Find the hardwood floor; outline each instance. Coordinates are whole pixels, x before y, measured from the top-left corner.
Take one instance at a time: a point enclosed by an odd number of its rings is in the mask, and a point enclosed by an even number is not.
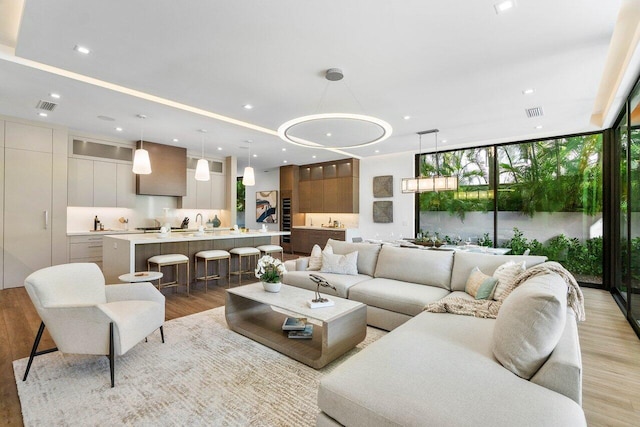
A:
[[[592,289],[584,289],[586,304],[587,321],[580,324],[579,329],[583,363],[583,405],[589,426],[640,426],[640,342],[623,316],[608,292]],[[23,287],[0,291],[0,418],[2,425],[21,426],[22,420],[18,396],[13,374],[12,361],[28,356],[40,321]],[[225,287],[210,285],[206,295],[200,286],[192,288],[191,298],[183,292],[174,293],[169,289],[165,290],[167,320],[188,315],[224,305]],[[50,337],[45,333],[40,349],[53,347]]]

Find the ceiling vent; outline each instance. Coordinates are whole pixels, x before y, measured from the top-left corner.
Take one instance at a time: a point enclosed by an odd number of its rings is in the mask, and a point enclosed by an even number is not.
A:
[[[525,109],[526,114],[528,118],[539,117],[543,116],[543,111],[542,107],[535,107],[531,108]]]
[[[48,101],[44,100],[40,100],[36,106],[37,109],[48,111],[52,111],[56,108],[58,104]]]

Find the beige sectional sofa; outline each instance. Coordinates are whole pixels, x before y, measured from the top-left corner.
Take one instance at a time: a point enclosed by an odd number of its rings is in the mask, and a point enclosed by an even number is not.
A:
[[[522,378],[506,368],[495,356],[496,339],[514,340],[524,333],[517,332],[510,338],[507,314],[501,319],[502,311],[516,313],[513,331],[540,320],[527,318],[528,305],[517,306],[541,289],[565,289],[566,285],[559,275],[552,273],[534,277],[521,285],[506,299],[497,320],[445,313],[423,312],[425,304],[456,296],[473,300],[465,291],[466,280],[475,266],[490,276],[498,266],[510,260],[525,261],[528,268],[546,261],[542,256],[508,256],[446,251],[422,250],[328,240],[336,255],[358,251],[358,276],[318,272],[338,289],[325,293],[366,303],[368,324],[391,332],[339,366],[321,381],[318,397],[320,412],[316,423],[321,426],[338,425],[517,426],[527,425],[552,426],[586,425],[581,405],[581,358],[575,317],[564,301],[559,336],[551,353],[529,378]],[[308,257],[285,262],[288,271],[282,280],[286,284],[315,290],[315,284],[308,278]],[[526,324],[516,325],[520,309]],[[494,330],[500,330],[500,337],[494,338]]]

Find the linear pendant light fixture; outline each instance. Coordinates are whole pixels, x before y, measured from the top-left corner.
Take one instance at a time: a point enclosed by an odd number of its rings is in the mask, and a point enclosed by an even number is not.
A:
[[[204,129],[201,129],[198,131],[202,133],[202,154],[200,159],[198,160],[195,175],[195,179],[198,181],[210,181],[210,173],[209,162],[204,157],[204,134],[208,131]]]
[[[458,191],[458,178],[455,176],[440,176],[438,153],[438,139],[437,135],[439,131],[438,129],[425,130],[417,133],[419,136],[419,150],[418,154],[419,164],[417,177],[402,179],[402,193],[418,193],[429,192],[454,191]],[[421,139],[423,134],[435,133],[436,141],[436,149],[435,153],[436,167],[436,175],[429,177],[423,177],[421,165]]]
[[[248,147],[248,165],[244,170],[242,182],[245,187],[248,186],[254,186],[255,184],[255,177],[254,170],[251,166],[251,153],[250,144]]]
[[[151,174],[152,170],[148,151],[143,149],[143,134],[144,126],[141,126],[141,131],[140,148],[136,149],[134,156],[132,171],[135,174]],[[146,119],[146,115],[138,114],[137,117],[143,120]]]

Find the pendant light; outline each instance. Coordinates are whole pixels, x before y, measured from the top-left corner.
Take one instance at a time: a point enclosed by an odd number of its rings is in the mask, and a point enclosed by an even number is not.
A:
[[[402,193],[420,193],[427,192],[454,191],[458,191],[458,178],[455,176],[440,176],[438,153],[438,129],[425,130],[417,133],[419,136],[419,150],[418,154],[419,164],[417,177],[402,179]],[[421,139],[423,134],[435,133],[435,149],[436,175],[429,177],[423,177],[421,165]]]
[[[140,148],[136,149],[134,156],[132,171],[135,174],[151,174],[152,170],[151,168],[149,155],[148,151],[143,149],[143,131],[145,127],[141,126]],[[137,117],[141,119],[146,119],[146,115],[138,114]]]
[[[198,131],[202,133],[202,154],[200,159],[198,160],[195,175],[195,179],[198,181],[210,181],[210,173],[209,162],[204,157],[204,135],[207,131],[205,129],[201,129]]]
[[[248,154],[249,152],[248,159],[248,166],[244,168],[244,170],[242,182],[245,187],[248,186],[254,186],[255,184],[255,177],[254,170],[251,166],[251,152],[250,145],[248,147]],[[250,141],[246,141],[249,143],[250,144]]]

